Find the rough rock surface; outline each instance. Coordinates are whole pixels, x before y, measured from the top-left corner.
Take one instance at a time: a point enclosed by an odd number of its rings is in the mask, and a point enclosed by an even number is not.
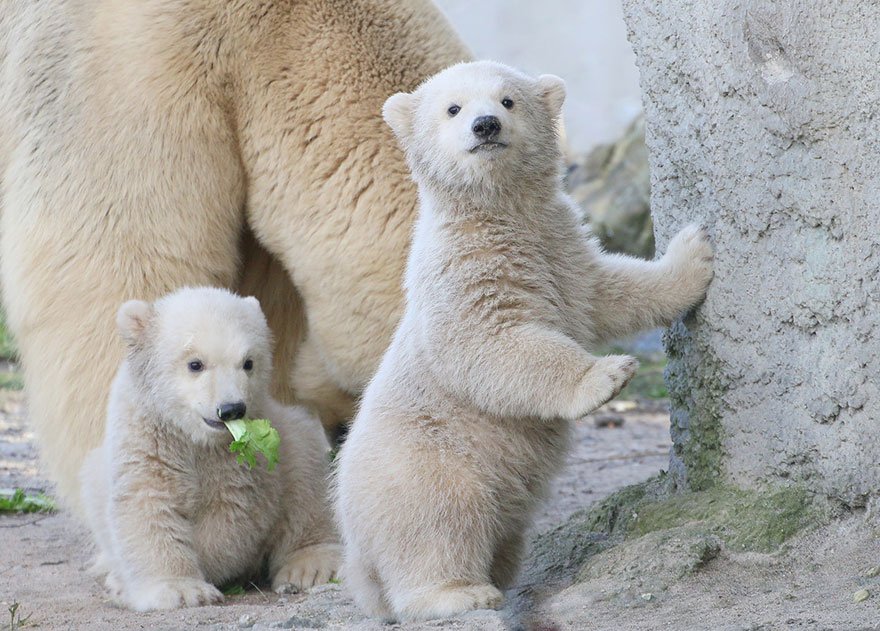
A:
[[[660,252],[677,229],[691,221],[706,226],[716,246],[716,276],[703,307],[670,331],[666,340],[672,359],[667,378],[673,402],[673,473],[683,485],[700,490],[720,480],[746,487],[791,480],[851,506],[861,506],[880,489],[880,434],[877,430],[880,402],[876,377],[880,347],[880,194],[880,129],[875,118],[880,104],[879,46],[880,4],[845,0],[794,1],[722,0],[718,2],[623,0],[624,11],[641,74],[652,179],[654,223]]]
[[[654,253],[654,239],[650,213],[650,180],[645,135],[644,119],[640,116],[634,120],[621,137],[612,143],[600,145],[586,153],[574,156],[568,168],[566,183],[572,196],[583,208],[593,231],[600,239],[607,250],[618,252],[623,252],[651,259]]]

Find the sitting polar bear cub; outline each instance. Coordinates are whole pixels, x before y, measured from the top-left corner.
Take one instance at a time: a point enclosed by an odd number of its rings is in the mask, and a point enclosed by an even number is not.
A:
[[[213,603],[223,599],[215,585],[258,576],[266,563],[273,588],[306,587],[332,579],[340,556],[326,498],[327,443],[319,422],[302,409],[281,406],[268,395],[272,359],[270,333],[257,301],[214,288],[186,288],[152,303],[129,301],[119,309],[117,322],[128,353],[111,387],[104,444],[89,454],[81,471],[82,498],[100,554],[95,567],[108,573],[107,586],[120,602],[138,611]],[[245,417],[269,419],[281,436],[278,467],[269,473],[262,462],[250,470],[239,464],[228,448],[232,438],[222,421]]]
[[[674,238],[665,256],[654,262],[606,254],[579,224],[573,202],[562,191],[556,126],[565,93],[563,80],[550,75],[534,79],[494,62],[458,64],[431,78],[412,93],[389,97],[382,113],[402,145],[419,188],[421,205],[405,278],[407,310],[366,394],[339,457],[335,503],[345,549],[342,574],[360,606],[372,615],[409,620],[448,616],[475,608],[498,607],[517,572],[531,515],[565,457],[572,422],[613,398],[635,373],[637,360],[624,356],[595,357],[587,351],[603,340],[666,323],[701,299],[712,276],[712,253],[704,232],[687,226]]]

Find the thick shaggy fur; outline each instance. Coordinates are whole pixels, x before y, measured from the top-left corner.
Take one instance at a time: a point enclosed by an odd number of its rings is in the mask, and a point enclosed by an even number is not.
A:
[[[702,230],[689,226],[676,236],[665,255],[655,263],[604,253],[578,223],[572,202],[562,191],[555,125],[564,97],[564,83],[554,76],[532,79],[497,63],[482,62],[452,66],[411,93],[390,97],[383,114],[399,138],[419,187],[421,206],[406,275],[406,312],[363,401],[339,458],[336,508],[345,547],[343,573],[359,604],[372,615],[403,619],[442,617],[475,608],[499,606],[518,569],[526,530],[534,509],[564,459],[572,422],[615,396],[633,375],[637,362],[626,356],[593,357],[588,350],[603,340],[667,323],[701,299],[712,276],[710,247]],[[502,126],[492,145],[481,145],[471,128],[478,116],[495,115]]]
[[[7,0],[0,12],[0,260],[4,301],[22,361],[31,418],[41,444],[44,462],[63,499],[76,501],[76,474],[87,451],[101,443],[101,412],[123,349],[112,332],[117,305],[130,298],[154,299],[185,285],[219,285],[260,299],[276,340],[275,397],[292,402],[291,373],[297,398],[316,407],[328,428],[351,414],[353,401],[375,370],[402,312],[401,278],[417,201],[403,158],[378,113],[389,94],[414,88],[425,77],[469,55],[429,0],[262,0]]]
[[[256,299],[241,299],[222,289],[183,289],[152,304],[130,300],[119,310],[118,325],[129,351],[111,387],[104,443],[87,457],[82,470],[82,504],[100,551],[97,569],[107,573],[106,583],[116,600],[138,611],[204,604],[223,600],[217,586],[236,579],[257,578],[266,564],[273,588],[306,587],[331,579],[337,569],[339,554],[326,496],[327,443],[318,420],[302,408],[281,406],[268,395],[272,361],[269,330]],[[239,465],[228,447],[232,437],[217,417],[219,404],[243,401],[250,418],[268,418],[281,434],[280,462],[272,473],[265,470],[263,461],[251,470]],[[188,365],[197,359],[204,367],[194,372]]]

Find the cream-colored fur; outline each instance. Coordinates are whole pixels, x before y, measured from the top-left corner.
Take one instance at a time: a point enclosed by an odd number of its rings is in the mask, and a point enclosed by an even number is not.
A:
[[[314,0],[246,2],[207,0],[6,0],[0,14],[0,252],[4,301],[23,364],[30,413],[45,463],[63,499],[76,499],[76,476],[86,452],[101,442],[101,412],[123,349],[111,331],[117,305],[130,298],[154,299],[185,285],[221,285],[260,299],[276,340],[275,395],[290,403],[292,371],[298,399],[314,405],[329,428],[351,412],[352,402],[376,368],[402,311],[401,280],[417,199],[402,156],[377,113],[390,93],[414,88],[423,78],[469,55],[429,0]]]
[[[549,75],[535,80],[494,62],[455,65],[429,80],[412,93],[390,97],[382,113],[401,141],[419,188],[421,203],[406,275],[406,313],[368,389],[339,458],[336,507],[345,549],[342,575],[360,605],[372,615],[404,619],[442,617],[479,607],[497,607],[516,574],[531,514],[563,461],[572,422],[615,396],[632,376],[638,362],[628,356],[594,356],[587,350],[608,338],[667,323],[701,299],[712,276],[710,247],[703,231],[691,226],[678,233],[664,256],[654,263],[605,253],[579,225],[572,201],[561,190],[559,153],[554,125],[564,98],[564,82]],[[481,145],[471,126],[481,116],[495,116],[501,127],[491,144]],[[450,116],[450,105],[461,109]]]
[[[107,573],[106,585],[119,602],[138,611],[205,604],[223,599],[216,587],[232,580],[258,577],[266,561],[273,589],[301,588],[328,581],[337,569],[339,554],[326,496],[327,443],[317,419],[300,407],[284,407],[268,395],[272,359],[269,330],[257,301],[214,288],[185,288],[153,303],[129,301],[119,309],[118,326],[129,352],[111,387],[104,443],[86,458],[81,475],[83,506],[100,552],[96,570]],[[253,470],[238,464],[228,447],[233,438],[218,418],[220,404],[243,402],[249,418],[268,418],[281,435],[280,462],[271,473],[260,460]],[[201,362],[201,369],[190,369],[193,361]]]

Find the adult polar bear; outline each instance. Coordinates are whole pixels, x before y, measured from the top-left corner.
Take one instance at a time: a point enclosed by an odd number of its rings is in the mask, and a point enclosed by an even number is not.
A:
[[[112,324],[119,305],[132,297],[150,301],[183,285],[215,284],[258,296],[276,338],[275,397],[313,402],[329,426],[346,415],[380,359],[402,309],[400,284],[417,197],[402,156],[379,114],[388,95],[413,89],[424,78],[469,55],[430,0],[265,0],[258,2],[202,0],[9,0],[0,15],[0,249],[4,302],[21,357],[30,411],[45,462],[63,498],[75,505],[77,472],[86,452],[100,443],[109,384],[123,353]]]

